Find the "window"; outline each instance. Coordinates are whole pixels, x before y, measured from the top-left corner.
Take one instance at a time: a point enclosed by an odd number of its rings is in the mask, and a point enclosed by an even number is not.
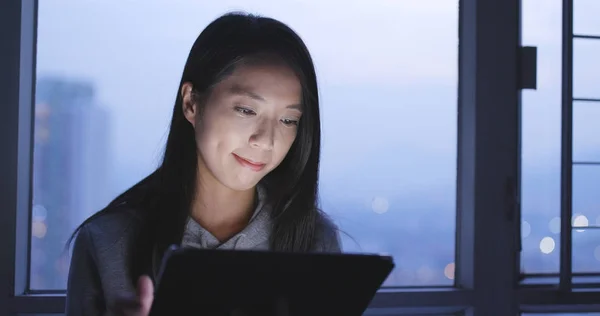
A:
[[[540,14],[539,5],[536,1],[523,1],[523,38],[524,44],[539,46],[539,85],[537,91],[526,91],[523,95],[523,123],[522,189],[523,221],[522,226],[523,248],[523,269],[527,274],[541,276],[558,275],[560,262],[561,199],[561,87],[563,80],[561,72],[561,58],[562,46],[560,34],[562,29],[562,2],[557,0],[544,2],[545,12]],[[598,68],[595,56],[600,52],[600,42],[594,32],[595,23],[590,23],[589,15],[598,10],[597,3],[590,1],[575,1],[574,10],[573,68],[572,75],[573,84],[572,169],[572,189],[572,211],[571,223],[574,228],[572,236],[572,266],[574,274],[597,272],[600,257],[595,228],[599,223],[598,202],[595,192],[600,176],[596,166],[600,160],[596,149],[598,144],[596,122],[594,118],[599,116],[600,93],[594,91],[600,79],[595,72],[588,70]]]
[[[561,59],[564,53],[561,35],[563,28],[563,13],[562,1],[544,1],[544,10],[540,11],[539,3],[535,1],[523,1],[523,43],[539,46],[539,90],[523,92],[523,123],[522,190],[523,220],[522,225],[523,253],[522,262],[523,270],[529,277],[547,277],[543,282],[557,282],[562,260],[568,259],[569,271],[562,272],[573,276],[573,282],[593,283],[598,281],[593,276],[599,272],[600,256],[597,227],[600,221],[596,191],[600,178],[596,117],[600,118],[600,94],[596,88],[600,79],[595,72],[588,69],[598,69],[596,57],[600,51],[600,32],[595,33],[597,24],[591,23],[590,15],[600,11],[597,2],[580,0],[574,2],[573,27],[567,41],[572,41],[572,64],[561,70]],[[567,216],[573,229],[561,238],[561,217]],[[572,128],[566,131],[560,130],[564,120]],[[561,201],[561,189],[571,201]],[[561,88],[567,84],[567,90],[562,90],[566,97],[561,101]],[[565,240],[569,243],[568,247],[560,247]],[[568,171],[567,176],[561,177],[561,171]],[[566,255],[561,260],[561,253],[571,252]]]
[[[595,193],[600,175],[596,169],[598,158],[596,150],[597,140],[594,130],[600,95],[594,89],[600,80],[595,71],[597,62],[595,57],[600,51],[596,41],[600,38],[596,21],[593,17],[600,9],[597,2],[584,0],[539,2],[523,0],[523,40],[526,44],[538,46],[539,52],[538,90],[523,93],[522,144],[522,242],[523,248],[521,262],[523,281],[520,299],[522,310],[529,312],[564,312],[556,315],[576,315],[571,312],[583,312],[577,315],[596,315],[600,308],[597,304],[598,290],[598,265],[600,260],[597,234],[597,201]],[[538,12],[545,12],[541,17]]]
[[[538,1],[522,0],[522,37],[523,45],[537,46],[538,52],[538,85],[536,90],[525,90],[522,94],[522,160],[521,164],[522,198],[522,270],[528,274],[541,273],[558,273],[560,254],[560,208],[561,118],[561,41],[562,23],[561,18],[562,0],[545,1],[541,10]]]
[[[355,2],[338,11],[336,2],[311,1],[274,3],[268,0],[212,2],[191,1],[153,2],[141,6],[135,1],[120,2],[118,11],[114,1],[80,1],[40,2],[38,12],[37,69],[33,179],[33,203],[30,288],[40,290],[65,288],[69,259],[63,249],[69,235],[81,221],[108,203],[112,198],[140,180],[156,167],[168,128],[175,94],[187,53],[199,32],[216,17],[228,11],[239,10],[276,17],[293,27],[304,39],[316,63],[322,103],[323,141],[321,188],[322,208],[334,218],[344,232],[345,251],[387,253],[396,256],[398,265],[386,284],[395,286],[452,285],[454,276],[456,181],[456,111],[458,54],[458,1],[437,1],[436,5],[408,2]],[[400,35],[392,41],[380,29]],[[418,33],[403,31],[411,27],[419,29]],[[135,23],[129,23],[132,15],[138,16]]]
[[[600,53],[600,30],[599,23],[591,19],[592,14],[598,14],[600,10],[600,3],[588,0],[575,0],[574,5],[574,17],[573,62],[572,77],[573,83],[572,118],[573,122],[572,143],[573,168],[572,173],[572,210],[574,218],[572,223],[575,228],[572,234],[572,267],[574,278],[574,283],[597,283],[600,275],[600,216],[600,200],[595,192],[600,183],[600,158],[598,133],[600,130],[595,123],[600,119],[600,91],[598,87],[600,83],[600,74],[589,69],[600,69],[600,64],[597,57]]]
[[[381,0],[377,2],[347,2],[321,4],[292,1],[282,4],[271,3],[240,8],[275,16],[289,23],[305,38],[317,62],[324,106],[323,206],[351,237],[344,241],[348,251],[386,252],[395,255],[399,268],[374,299],[366,315],[517,315],[522,313],[597,312],[597,291],[578,292],[536,282],[518,285],[520,268],[527,273],[564,272],[564,256],[559,256],[558,270],[546,266],[523,244],[523,261],[519,264],[519,232],[526,230],[519,217],[519,120],[518,59],[520,1],[468,0],[453,1],[431,0],[415,3]],[[0,39],[4,46],[0,66],[0,145],[1,202],[0,225],[0,283],[13,285],[0,288],[0,306],[9,306],[1,314],[60,314],[64,308],[64,282],[69,258],[61,257],[63,243],[74,226],[156,165],[177,80],[191,41],[209,20],[240,3],[229,2],[216,9],[209,1],[169,2],[169,6],[156,2],[122,1],[108,8],[100,1],[47,3],[43,1],[0,2]],[[360,135],[360,151],[338,138],[340,133],[351,133],[358,128],[331,123],[333,115],[352,121],[354,112],[339,112],[339,104],[361,108],[367,103],[371,112],[359,112],[370,132],[387,136],[379,143],[370,135]],[[334,150],[348,156],[348,163],[364,164],[375,156],[393,159],[392,150],[401,151],[408,167],[382,165],[369,171],[349,174],[333,164]],[[531,234],[539,223],[565,214],[564,207],[545,220],[527,219],[527,136],[526,109],[523,113],[523,219],[529,222]],[[147,33],[139,31],[171,14],[184,16],[194,11],[194,19],[178,19],[152,34],[173,59],[159,55]],[[65,188],[102,188],[101,195],[75,194],[45,185],[58,169]],[[140,89],[121,90],[110,87],[113,73],[135,88],[141,78],[156,78]],[[356,210],[346,211],[337,187],[340,183],[350,188]],[[162,60],[152,72],[140,73],[139,60]],[[120,154],[127,151],[128,141],[134,141],[140,152],[134,160]],[[539,90],[523,94],[523,108],[533,103],[527,99],[546,90],[540,78]],[[121,32],[102,30],[94,23],[106,24],[108,15]],[[130,130],[131,117],[145,134],[132,133],[123,139],[121,132]],[[142,46],[146,56],[122,48]],[[557,235],[555,245],[559,249],[566,235]],[[153,96],[143,95],[140,103],[138,91],[153,91]],[[343,30],[353,34],[352,42],[345,37]],[[357,69],[349,68],[356,60],[361,63]],[[544,48],[538,41],[527,42],[523,42]],[[385,41],[375,36],[384,30]],[[156,17],[150,23],[140,16]],[[55,19],[60,9],[69,11]],[[69,64],[54,61],[67,57]],[[386,26],[367,33],[376,25]],[[137,157],[153,157],[142,162]],[[97,134],[108,129],[110,134]]]

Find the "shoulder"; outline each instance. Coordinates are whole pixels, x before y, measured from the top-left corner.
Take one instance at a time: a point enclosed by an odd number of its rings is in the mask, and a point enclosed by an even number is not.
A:
[[[111,249],[116,245],[126,243],[135,232],[140,227],[142,222],[140,214],[140,211],[124,207],[116,207],[116,208],[94,215],[83,224],[77,234],[76,243],[85,243],[94,252],[98,254],[103,253]]]
[[[116,208],[106,212],[96,214],[83,224],[78,232],[74,242],[70,277],[71,297],[75,288],[92,286],[92,282],[97,282],[106,304],[112,305],[119,296],[135,293],[133,284],[130,277],[129,265],[134,238],[142,223],[139,211],[125,208]],[[94,277],[83,278],[87,275],[91,275]]]
[[[322,252],[337,253],[341,252],[341,242],[340,238],[339,229],[330,217],[326,214],[322,212],[319,212],[316,225],[316,240],[314,250],[318,252]]]

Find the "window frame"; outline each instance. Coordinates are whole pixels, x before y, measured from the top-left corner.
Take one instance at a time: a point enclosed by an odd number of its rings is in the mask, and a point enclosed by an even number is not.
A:
[[[594,302],[597,292],[562,292],[555,286],[519,287],[520,210],[519,206],[520,142],[520,92],[519,88],[520,0],[459,0],[459,60],[456,237],[456,287],[450,288],[381,289],[375,297],[365,315],[442,314],[460,313],[468,316],[518,315],[520,309],[530,311],[583,311],[600,310],[600,304]],[[0,172],[3,176],[0,186],[0,284],[8,284],[0,288],[0,305],[9,307],[0,311],[0,315],[64,313],[65,293],[34,293],[28,290],[30,250],[31,186],[33,139],[33,115],[36,75],[35,69],[38,0],[9,0],[0,2],[0,39],[3,55],[0,59],[0,136]]]
[[[600,312],[600,283],[582,283],[574,282],[573,277],[578,274],[572,272],[572,234],[573,228],[571,219],[573,215],[572,203],[573,187],[573,144],[573,101],[577,100],[573,94],[573,39],[584,37],[573,33],[574,11],[574,0],[562,0],[561,64],[556,66],[561,68],[561,179],[560,188],[561,192],[560,211],[561,222],[560,243],[560,268],[558,273],[546,275],[557,280],[552,284],[534,284],[535,275],[526,275],[517,293],[522,312],[535,313],[571,313]]]

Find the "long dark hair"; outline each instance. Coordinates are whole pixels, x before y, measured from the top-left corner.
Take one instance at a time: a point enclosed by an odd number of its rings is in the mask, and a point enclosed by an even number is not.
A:
[[[186,82],[191,82],[200,100],[209,93],[213,86],[231,73],[240,61],[258,56],[275,56],[286,63],[296,72],[302,87],[303,115],[299,123],[296,138],[283,162],[262,180],[267,191],[267,203],[272,206],[273,229],[270,242],[272,250],[294,252],[310,251],[316,244],[316,232],[324,216],[318,208],[318,177],[320,150],[320,121],[318,91],[314,66],[309,51],[299,36],[286,25],[274,19],[241,13],[229,13],[218,18],[208,25],[193,44],[184,68],[179,88]],[[143,223],[142,228],[136,235],[131,249],[133,253],[130,265],[132,278],[136,279],[141,274],[154,274],[156,267],[153,262],[162,255],[169,245],[181,243],[185,222],[196,192],[197,154],[194,129],[184,116],[182,106],[182,98],[178,89],[162,163],[153,173],[117,197],[106,207],[83,222],[71,236],[71,240],[83,226],[98,217],[108,213],[131,209],[141,210]]]

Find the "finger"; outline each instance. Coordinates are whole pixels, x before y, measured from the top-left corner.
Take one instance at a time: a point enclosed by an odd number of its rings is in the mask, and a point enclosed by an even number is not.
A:
[[[147,276],[141,276],[138,281],[138,299],[140,306],[140,313],[144,316],[148,315],[153,301],[154,291],[154,287],[151,279]]]
[[[131,316],[136,314],[140,307],[140,303],[138,301],[137,297],[134,296],[130,297],[122,297],[117,299],[111,309],[116,315],[123,316]]]

